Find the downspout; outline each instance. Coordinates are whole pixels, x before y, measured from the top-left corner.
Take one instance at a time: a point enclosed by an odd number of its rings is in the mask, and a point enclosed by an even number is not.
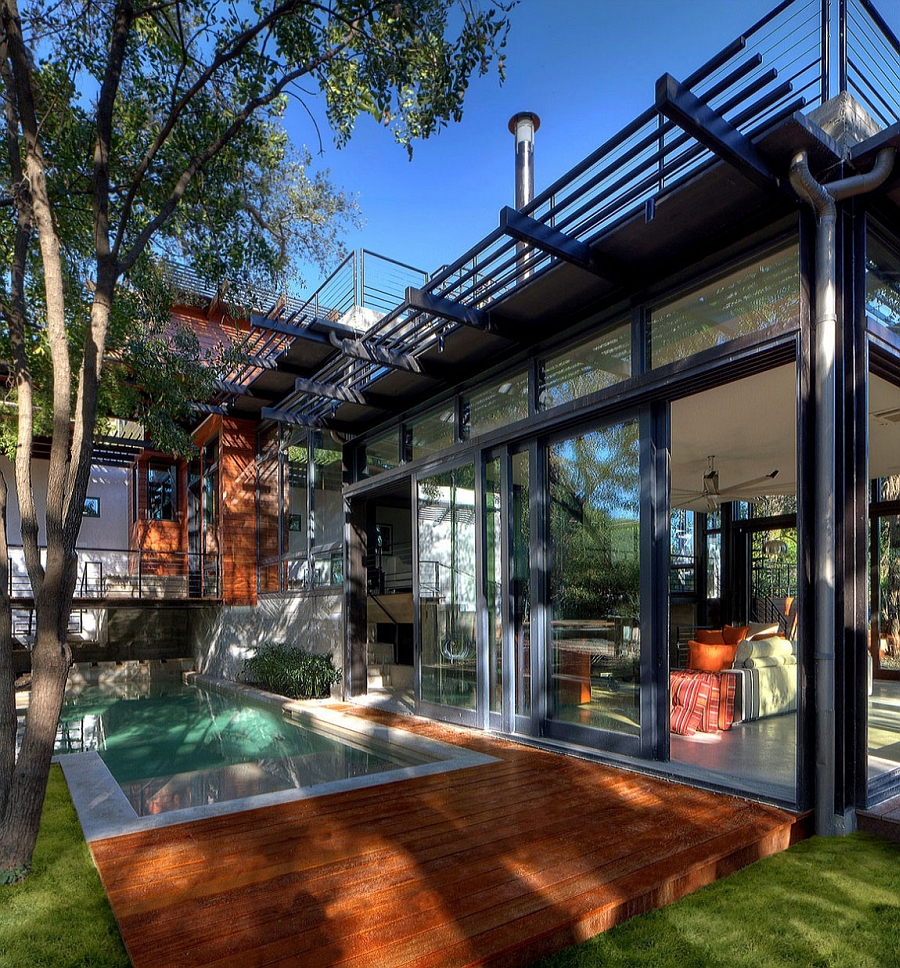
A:
[[[817,217],[815,272],[815,396],[816,400],[815,447],[815,550],[814,581],[815,608],[816,756],[815,794],[815,830],[818,835],[832,836],[840,832],[835,814],[835,704],[836,686],[835,663],[835,585],[836,563],[835,516],[836,480],[835,435],[837,318],[836,305],[837,266],[836,249],[836,202],[875,189],[887,179],[893,167],[895,150],[889,147],[879,150],[873,169],[867,174],[853,176],[823,185],[810,172],[805,150],[794,156],[790,168],[790,182],[795,192],[813,208]]]

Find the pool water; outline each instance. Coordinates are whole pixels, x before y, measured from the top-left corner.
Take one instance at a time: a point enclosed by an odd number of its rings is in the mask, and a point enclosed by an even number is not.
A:
[[[61,715],[57,743],[57,753],[97,751],[137,814],[143,816],[285,790],[298,789],[393,769],[410,763],[409,757],[392,757],[387,749],[367,749],[360,740],[334,736],[297,724],[277,710],[253,705],[219,693],[177,683],[156,683],[148,688],[127,690],[92,686],[67,700]]]

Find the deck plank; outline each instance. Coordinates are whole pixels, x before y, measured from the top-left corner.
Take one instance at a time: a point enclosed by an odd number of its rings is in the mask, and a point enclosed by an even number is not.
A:
[[[270,807],[95,842],[90,846],[134,965],[244,968],[248,965],[448,968],[479,965],[518,966],[593,934],[637,912],[666,903],[757,858],[781,850],[803,834],[803,821],[788,812],[514,744],[441,724],[344,706],[344,711],[493,755],[497,762],[450,773]]]

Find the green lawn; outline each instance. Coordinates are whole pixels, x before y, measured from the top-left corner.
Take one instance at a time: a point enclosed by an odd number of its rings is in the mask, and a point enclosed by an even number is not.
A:
[[[812,838],[780,854],[757,863],[666,908],[644,914],[597,937],[537,963],[542,968],[649,966],[653,968],[779,968],[883,968],[900,965],[900,844],[858,832],[846,838]]]
[[[538,963],[541,968],[573,968],[579,966],[674,968],[797,968],[882,968],[900,965],[900,844],[860,833],[844,838],[813,838],[706,888],[666,908],[642,915],[589,941]],[[126,968],[129,962],[79,826],[60,768],[53,766],[32,873],[20,887],[0,886],[0,968]]]
[[[21,885],[0,887],[0,967],[8,968],[126,968],[130,964],[99,878],[81,831],[60,767],[52,766],[39,836],[34,854],[32,872]]]

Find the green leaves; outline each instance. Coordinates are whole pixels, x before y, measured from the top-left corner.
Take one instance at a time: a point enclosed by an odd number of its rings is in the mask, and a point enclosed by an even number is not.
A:
[[[335,669],[330,655],[317,654],[283,645],[267,643],[258,647],[254,656],[245,660],[242,674],[243,678],[259,685],[267,690],[289,698],[300,699],[327,698],[333,685],[341,680],[341,672]]]

